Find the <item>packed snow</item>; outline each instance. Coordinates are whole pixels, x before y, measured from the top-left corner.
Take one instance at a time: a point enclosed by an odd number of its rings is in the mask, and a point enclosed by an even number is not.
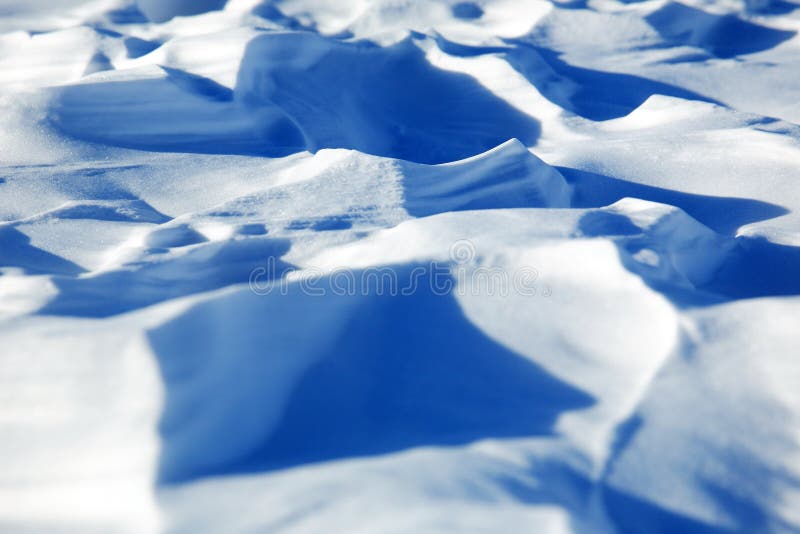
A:
[[[780,0],[0,0],[0,532],[118,533],[793,533],[800,526],[800,3]]]

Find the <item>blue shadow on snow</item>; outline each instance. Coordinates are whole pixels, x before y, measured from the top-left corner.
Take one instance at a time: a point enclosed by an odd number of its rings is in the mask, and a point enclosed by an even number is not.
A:
[[[717,15],[677,2],[670,2],[644,18],[665,40],[679,46],[692,46],[701,48],[716,57],[725,59],[768,50],[793,37],[796,32],[770,28],[742,20],[736,14]]]
[[[415,447],[460,445],[483,439],[550,435],[559,414],[591,405],[592,397],[549,375],[537,365],[493,341],[468,320],[452,295],[443,295],[422,282],[412,294],[391,296],[383,280],[355,288],[357,293],[342,297],[330,293],[333,282],[329,276],[317,283],[329,291],[325,296],[313,296],[293,286],[288,294],[259,296],[246,292],[229,296],[225,302],[202,302],[183,315],[149,333],[150,343],[159,359],[168,395],[161,427],[163,445],[159,481],[169,484],[212,475],[266,471],[341,458],[383,454]],[[403,281],[412,278],[413,266],[386,267]],[[286,371],[304,360],[303,370]],[[226,320],[225,309],[239,310]],[[276,388],[282,391],[279,400],[273,395]]]

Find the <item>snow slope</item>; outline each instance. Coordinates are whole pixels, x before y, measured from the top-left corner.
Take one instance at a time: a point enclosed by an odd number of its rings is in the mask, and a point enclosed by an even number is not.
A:
[[[0,532],[553,533],[800,532],[800,5],[789,1],[673,0],[416,0],[0,0]]]

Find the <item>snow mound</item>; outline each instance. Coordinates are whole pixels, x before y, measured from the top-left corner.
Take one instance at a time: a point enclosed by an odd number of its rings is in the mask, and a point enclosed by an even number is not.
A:
[[[426,163],[441,163],[465,158],[493,147],[511,138],[517,138],[527,145],[534,142],[539,132],[538,122],[487,91],[469,76],[432,67],[412,38],[384,48],[367,42],[345,43],[306,32],[266,34],[251,41],[242,61],[234,97],[256,113],[263,107],[269,114],[261,120],[277,137],[302,140],[302,146],[312,150],[323,148],[352,148],[368,153]],[[283,112],[283,116],[272,117],[273,104]]]

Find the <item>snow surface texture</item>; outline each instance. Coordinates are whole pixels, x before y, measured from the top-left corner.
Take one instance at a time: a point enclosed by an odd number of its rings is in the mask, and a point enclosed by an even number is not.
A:
[[[784,0],[565,0],[137,0],[0,0],[0,532],[341,533],[800,533],[800,6]]]

